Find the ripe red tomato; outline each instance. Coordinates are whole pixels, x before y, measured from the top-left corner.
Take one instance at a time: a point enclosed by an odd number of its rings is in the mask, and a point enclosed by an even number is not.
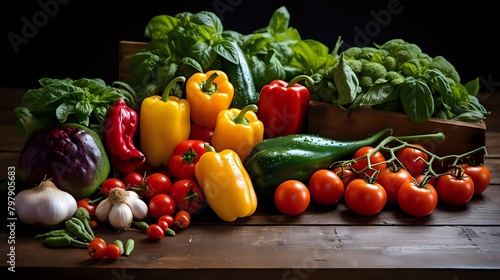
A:
[[[386,160],[383,154],[379,151],[375,152],[370,158],[370,162],[371,166],[374,170],[366,169],[368,165],[368,161],[366,155],[374,150],[374,147],[370,146],[364,146],[357,150],[353,155],[353,159],[356,159],[362,157],[361,159],[351,164],[351,168],[358,173],[358,178],[364,179],[366,175],[371,177],[376,170],[383,170],[387,168]]]
[[[108,178],[101,184],[100,189],[103,194],[105,197],[109,197],[109,192],[110,194],[111,189],[115,188],[119,188],[126,189],[126,185],[120,179],[116,178]]]
[[[483,193],[488,187],[490,183],[491,177],[490,171],[486,166],[482,164],[478,165],[474,165],[467,163],[463,163],[461,166],[466,174],[471,177],[474,184],[474,195],[478,195]]]
[[[421,185],[418,182],[412,181],[402,184],[398,193],[397,199],[399,207],[406,213],[409,215],[417,217],[421,217],[429,215],[433,212],[437,205],[438,201],[438,195],[435,189],[432,185],[428,183]]]
[[[415,176],[422,173],[427,166],[426,163],[428,160],[428,154],[422,150],[416,148],[410,147],[406,147],[397,151],[396,154],[397,159],[401,162],[408,172],[413,176]],[[418,144],[411,144],[414,146],[424,149],[422,145]]]
[[[172,183],[169,177],[162,173],[157,172],[150,175],[145,178],[145,186],[143,190],[139,192],[139,196],[149,199],[158,194],[169,194],[171,189]]]
[[[133,187],[140,187],[143,185],[144,181],[144,176],[139,173],[134,171],[127,174],[122,178],[123,183],[128,187],[126,188]]]
[[[376,182],[380,184],[385,190],[387,195],[387,203],[397,203],[398,199],[398,191],[402,184],[413,181],[413,177],[410,174],[406,169],[402,168],[396,169],[388,168],[382,171],[381,171],[376,180]]]
[[[163,215],[158,219],[159,223],[161,221],[166,221],[168,225],[169,229],[170,228],[174,225],[175,220],[173,216],[171,215]]]
[[[387,196],[384,188],[379,184],[375,182],[371,183],[359,178],[352,181],[347,187],[345,191],[344,198],[347,205],[351,210],[359,214],[368,216],[377,214],[383,209],[385,205],[387,200]]]
[[[191,219],[190,213],[188,211],[182,210],[180,210],[176,213],[174,223],[178,228],[186,228],[189,226]]]
[[[213,128],[199,126],[199,125],[192,124],[191,127],[190,134],[188,138],[188,139],[193,140],[200,140],[209,143],[211,143],[214,130]]]
[[[465,204],[470,201],[474,194],[474,183],[471,177],[469,176],[462,170],[458,168],[453,168],[443,175],[440,176],[437,181],[436,188],[437,193],[439,199],[445,203],[453,205],[461,205]]]
[[[150,239],[157,240],[163,238],[165,233],[164,234],[164,230],[157,224],[150,224],[147,229],[147,234]]]
[[[87,251],[90,257],[94,259],[102,259],[106,254],[106,249],[107,245],[104,239],[97,237],[92,240],[89,243],[88,248],[87,246]]]
[[[165,232],[169,227],[168,222],[165,220],[163,220],[159,219],[157,223],[158,227],[159,225]]]
[[[175,203],[171,196],[170,196],[166,194],[161,194],[161,193],[153,196],[150,200],[148,204],[148,209],[151,216],[157,220],[162,216],[165,215],[173,215],[174,212],[176,208],[175,207]]]
[[[341,165],[333,167],[332,171],[336,173],[339,176],[343,183],[344,187],[344,188],[348,186],[349,183],[353,180],[357,178],[357,176],[355,172],[353,171],[352,170],[350,166],[339,166]]]
[[[97,204],[94,204],[91,199],[87,198],[82,198],[77,201],[77,207],[81,207],[87,210],[91,216],[94,215],[95,215],[95,211],[97,207]]]
[[[281,183],[276,190],[274,196],[274,201],[276,206],[281,213],[288,215],[298,215],[305,211],[309,205],[310,201],[310,194],[307,186],[303,183],[297,180],[288,180]]]
[[[173,184],[170,192],[170,196],[174,199],[177,210],[185,210],[192,214],[197,214],[205,204],[205,200],[203,192],[198,183],[192,180],[188,179],[184,179],[177,181]]]
[[[330,170],[326,169],[320,169],[311,176],[307,185],[310,193],[311,199],[317,203],[324,205],[332,205],[337,203],[342,197],[344,193],[344,185],[342,181],[338,175],[334,172]]]
[[[195,181],[196,179],[194,168],[199,159],[205,152],[205,145],[207,142],[199,140],[183,140],[176,145],[170,158],[168,163],[168,167],[169,171],[175,179],[179,180],[183,179],[187,179]]]
[[[106,257],[110,259],[118,259],[121,255],[121,251],[119,246],[113,243],[112,243],[108,245],[107,246],[105,251],[106,253]]]

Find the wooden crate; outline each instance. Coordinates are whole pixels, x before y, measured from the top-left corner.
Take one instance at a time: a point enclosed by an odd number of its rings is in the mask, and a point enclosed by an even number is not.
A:
[[[407,116],[401,113],[391,112],[368,108],[364,108],[347,111],[324,102],[314,101],[310,103],[308,121],[308,132],[331,138],[338,140],[353,140],[365,138],[367,135],[376,133],[385,128],[392,128],[395,136],[400,136],[422,134],[428,134],[440,132],[445,133],[445,140],[441,141],[431,140],[418,141],[418,143],[423,145],[429,151],[439,156],[465,153],[480,147],[485,146],[485,138],[486,126],[484,122],[472,123],[432,118],[426,122],[421,124],[415,124],[411,122]],[[480,160],[484,160],[484,157],[479,156]]]
[[[128,61],[127,56],[131,55],[139,50],[147,48],[148,44],[147,42],[127,41],[119,41],[119,79],[120,81],[124,81],[131,75],[130,73]]]

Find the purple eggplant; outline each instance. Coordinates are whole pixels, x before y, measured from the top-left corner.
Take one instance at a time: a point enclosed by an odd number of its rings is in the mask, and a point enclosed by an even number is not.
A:
[[[47,125],[34,132],[27,140],[20,155],[18,167],[20,178],[26,188],[39,184],[45,178],[51,178],[58,188],[71,194],[77,199],[89,197],[95,194],[99,187],[108,177],[110,170],[110,163],[101,139],[96,132],[85,126],[73,123]]]

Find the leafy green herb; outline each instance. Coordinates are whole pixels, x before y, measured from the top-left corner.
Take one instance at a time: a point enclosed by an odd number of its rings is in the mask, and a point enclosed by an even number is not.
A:
[[[93,79],[83,78],[75,80],[69,79],[59,79],[43,78],[39,80],[41,87],[34,89],[30,89],[23,95],[21,105],[13,109],[17,119],[16,127],[19,134],[27,138],[33,131],[46,124],[54,122],[64,123],[69,122],[75,122],[89,127],[99,132],[105,121],[109,107],[117,100],[124,99],[130,103],[134,103],[133,93],[126,83],[121,82],[117,82],[112,86],[107,85],[102,79]],[[113,86],[118,85],[122,87]]]

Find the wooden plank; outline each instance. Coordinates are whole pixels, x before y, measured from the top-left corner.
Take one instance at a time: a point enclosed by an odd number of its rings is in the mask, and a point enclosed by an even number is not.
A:
[[[384,270],[388,275],[387,279],[397,279],[408,272],[419,271],[419,276],[426,275],[431,276],[437,271],[447,270],[449,279],[454,279],[451,274],[460,275],[459,271],[474,269],[476,277],[491,276],[490,272],[500,270],[500,227],[463,227],[459,226],[441,227],[427,226],[423,227],[409,226],[321,226],[309,227],[290,225],[284,226],[216,226],[212,227],[194,226],[179,232],[175,237],[164,238],[158,242],[152,242],[142,233],[129,231],[120,233],[96,231],[97,235],[103,237],[108,243],[118,239],[125,240],[132,237],[136,242],[136,248],[130,256],[116,261],[96,261],[89,259],[86,251],[79,248],[53,249],[44,247],[40,241],[34,240],[28,235],[16,236],[16,264],[18,271],[29,270],[38,274],[52,273],[51,279],[63,279],[65,271],[73,276],[82,273],[93,275],[94,279],[111,279],[109,273],[95,273],[105,271],[119,273],[127,272],[139,279],[147,275],[184,271],[186,275],[195,274],[200,270],[219,270],[244,272],[257,269],[261,271],[278,270],[284,279],[295,279],[299,274],[308,275],[308,279],[317,279],[323,270],[334,274],[338,270],[347,277],[347,272],[358,273],[364,270]],[[1,261],[4,271],[6,264],[6,254],[2,254]]]
[[[485,139],[486,127],[484,122],[476,123],[471,123],[437,119],[433,118],[426,122],[421,124],[415,124],[410,121],[406,115],[399,113],[366,108],[347,111],[323,102],[311,102],[309,107],[308,128],[308,132],[339,140],[355,140],[364,138],[371,134],[374,134],[386,128],[392,128],[395,136],[426,134],[441,132],[445,133],[446,139],[442,141],[429,140],[419,141],[427,150],[440,156],[465,153],[485,145]]]
[[[130,77],[129,62],[127,58],[127,56],[131,55],[139,50],[146,48],[149,44],[145,42],[125,41],[119,41],[119,79],[120,81],[124,81],[128,78]]]

